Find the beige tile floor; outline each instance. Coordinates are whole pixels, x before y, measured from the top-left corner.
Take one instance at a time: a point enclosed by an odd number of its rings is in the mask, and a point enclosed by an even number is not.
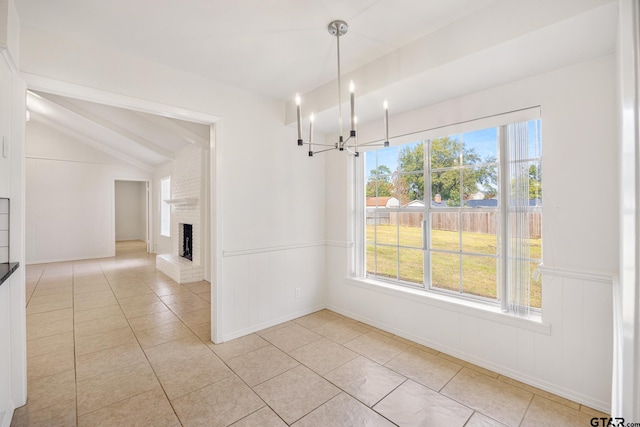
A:
[[[210,343],[210,286],[206,281],[180,286],[155,269],[154,255],[147,255],[139,242],[118,243],[116,258],[28,266],[27,271],[28,404],[15,411],[12,426],[261,426],[497,426],[587,426],[592,416],[605,416],[593,410],[337,314],[323,310],[220,345]]]

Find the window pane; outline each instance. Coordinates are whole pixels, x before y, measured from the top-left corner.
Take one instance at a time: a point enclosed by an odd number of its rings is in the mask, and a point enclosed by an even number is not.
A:
[[[447,137],[439,138],[431,140],[430,147],[430,157],[431,169],[446,168],[460,165],[460,158],[462,145],[460,141],[460,135],[453,135]]]
[[[418,248],[423,248],[422,239],[422,228],[423,212],[404,212],[402,213],[392,213],[392,218],[399,222],[399,242],[400,246],[406,246]]]
[[[459,213],[455,212],[437,212],[431,214],[431,248],[436,249],[455,251],[460,251],[459,219]]]
[[[369,170],[367,177],[366,192],[366,197],[371,198],[378,197],[380,200],[376,203],[372,203],[371,206],[385,206],[386,202],[386,198],[391,197],[393,188],[392,183],[392,176],[386,173],[386,166],[379,168],[374,167]]]
[[[492,257],[487,257],[464,255],[462,257],[462,284],[464,293],[480,296],[493,299],[497,299],[497,260]]]
[[[540,262],[538,261],[530,261],[530,271],[531,275],[530,282],[530,304],[532,308],[541,308],[542,288],[542,282],[541,275],[533,273],[538,269]]]
[[[497,148],[498,144],[497,139],[497,128],[490,128],[486,129],[464,133],[462,137],[463,143],[463,164],[468,165],[483,163],[492,163],[496,161],[497,157]]]
[[[402,248],[399,250],[400,256],[400,264],[399,279],[404,281],[422,284],[423,282],[423,274],[424,268],[423,251],[418,249],[408,249]]]
[[[529,200],[530,206],[542,206],[542,176],[541,165],[539,161],[533,161],[528,163],[529,181],[528,179],[529,193]]]
[[[456,254],[441,253],[431,251],[431,286],[443,289],[452,290],[458,292],[460,284],[460,256]]]
[[[166,203],[165,200],[171,199],[170,177],[160,180],[160,197],[161,201],[160,224],[160,234],[164,236],[170,237],[170,218],[171,208],[170,204]]]
[[[416,172],[420,172],[424,171],[424,142],[413,142],[415,143],[406,144],[400,147],[398,159],[398,172],[405,173]]]
[[[389,178],[398,168],[398,159],[399,147],[390,147],[377,150],[377,160],[376,164],[375,169],[368,171],[370,176],[372,174],[378,176],[382,178]]]
[[[397,224],[391,224],[391,212],[385,212],[380,210],[376,212],[375,229],[375,243],[377,244],[398,245],[398,235]]]
[[[367,208],[365,211],[366,213],[366,243],[373,243],[375,240],[375,236],[376,214],[375,216],[376,210],[372,209]]]
[[[424,206],[424,173],[399,174],[397,173],[392,178],[392,188],[393,186],[392,196],[396,198],[400,207],[415,207]]]
[[[432,172],[431,177],[432,208],[449,207],[456,207],[460,206],[460,169],[451,169],[449,170]]]
[[[375,275],[376,273],[375,245],[371,244],[372,243],[367,243],[366,246],[366,273]]]
[[[375,246],[376,266],[376,275],[390,278],[397,279],[398,275],[398,247],[382,246]]]
[[[496,232],[497,224],[496,220],[497,216],[494,212],[463,212],[461,215],[462,221],[462,252],[469,252],[496,255],[498,245]]]
[[[530,159],[541,158],[541,120],[533,120],[528,122],[527,123],[527,134],[528,156]]]
[[[498,207],[498,201],[497,195],[498,184],[497,165],[490,165],[481,167],[465,168],[462,170],[463,180],[463,193],[464,205],[470,207]]]
[[[531,259],[538,260],[542,260],[542,248],[540,232],[541,231],[539,226],[541,218],[541,214],[539,212],[529,213],[530,221],[530,230],[529,249],[529,255]],[[536,226],[531,226],[531,222],[537,222]]]

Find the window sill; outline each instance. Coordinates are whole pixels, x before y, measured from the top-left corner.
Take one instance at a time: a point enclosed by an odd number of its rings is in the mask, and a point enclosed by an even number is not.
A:
[[[459,313],[492,321],[515,327],[520,328],[547,335],[551,335],[551,325],[542,322],[540,314],[532,314],[527,318],[516,317],[502,312],[499,307],[489,305],[481,303],[417,289],[413,289],[402,286],[369,279],[346,277],[345,282],[349,285],[405,299],[423,304],[435,306],[439,308],[454,311]]]

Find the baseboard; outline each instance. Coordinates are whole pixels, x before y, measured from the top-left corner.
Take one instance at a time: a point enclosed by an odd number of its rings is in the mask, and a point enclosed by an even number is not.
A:
[[[611,410],[611,406],[610,402],[604,402],[582,394],[558,386],[538,379],[477,357],[475,355],[462,352],[436,342],[429,341],[368,318],[356,314],[336,306],[328,305],[326,308],[337,313],[393,334],[409,340],[426,346],[460,359],[537,388],[584,405],[608,414]]]
[[[13,415],[15,408],[14,402],[10,399],[8,403],[7,411],[3,413],[0,413],[1,418],[0,419],[0,426],[3,427],[10,427],[12,420]]]
[[[78,257],[71,257],[50,259],[30,261],[25,262],[25,265],[32,265],[64,262],[81,261],[86,260],[101,259],[116,256],[114,255],[105,254],[105,255],[94,256]]]
[[[318,305],[312,307],[265,322],[240,330],[228,333],[223,335],[222,342],[226,342],[270,327],[316,312],[327,308],[323,305]]]

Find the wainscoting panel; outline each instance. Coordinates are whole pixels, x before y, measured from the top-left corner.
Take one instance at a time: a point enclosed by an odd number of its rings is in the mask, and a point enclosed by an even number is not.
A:
[[[225,341],[322,309],[326,306],[325,263],[325,247],[324,242],[308,244],[299,244],[269,248],[247,249],[225,253],[223,257],[222,305],[223,337]]]

